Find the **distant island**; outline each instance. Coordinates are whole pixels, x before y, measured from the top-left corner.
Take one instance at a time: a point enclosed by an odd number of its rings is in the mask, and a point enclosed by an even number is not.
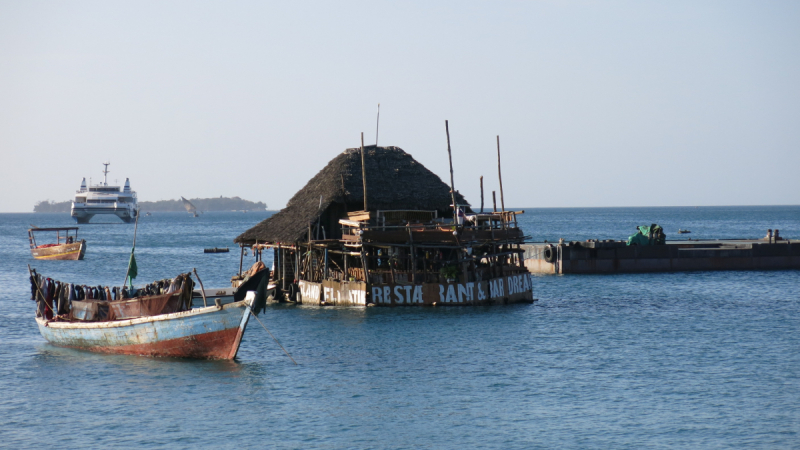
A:
[[[195,198],[189,199],[196,207],[198,211],[238,211],[242,210],[257,211],[264,211],[268,206],[262,202],[254,202],[242,199],[237,196],[229,198],[220,196],[219,198]],[[186,212],[181,199],[174,200],[146,201],[139,201],[139,208],[141,212]],[[34,212],[41,213],[69,213],[71,208],[71,201],[56,202],[48,200],[37,202],[34,208]]]

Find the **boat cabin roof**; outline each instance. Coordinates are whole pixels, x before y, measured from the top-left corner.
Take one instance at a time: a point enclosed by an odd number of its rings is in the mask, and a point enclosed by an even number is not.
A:
[[[58,227],[56,228],[32,228],[28,230],[29,232],[48,231],[69,231],[73,230],[77,231],[80,227]]]

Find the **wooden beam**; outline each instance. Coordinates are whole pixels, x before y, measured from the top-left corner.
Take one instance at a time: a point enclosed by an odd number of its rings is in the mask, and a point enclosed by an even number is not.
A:
[[[480,182],[481,206],[480,213],[483,213],[484,211],[484,195],[483,180],[483,176],[480,176]]]

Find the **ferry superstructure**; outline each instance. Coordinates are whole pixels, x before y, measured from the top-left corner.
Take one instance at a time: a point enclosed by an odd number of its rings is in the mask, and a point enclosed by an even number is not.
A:
[[[108,167],[111,163],[105,162],[103,183],[87,187],[86,178],[83,179],[81,185],[74,198],[71,209],[71,216],[79,223],[83,224],[88,223],[93,216],[100,214],[114,214],[126,223],[133,223],[136,219],[138,204],[136,192],[131,190],[130,183],[127,177],[123,189],[118,186],[109,186],[107,182]]]

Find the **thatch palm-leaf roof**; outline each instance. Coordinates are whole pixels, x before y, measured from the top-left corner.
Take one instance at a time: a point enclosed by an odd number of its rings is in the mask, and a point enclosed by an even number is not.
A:
[[[241,234],[235,239],[235,243],[272,242],[292,243],[307,239],[308,224],[316,222],[325,211],[335,204],[343,205],[344,210],[363,210],[363,186],[360,148],[346,150],[333,159],[299,191],[292,198],[284,209]],[[372,211],[379,210],[437,210],[441,213],[452,212],[450,189],[439,177],[414,159],[411,155],[397,147],[379,147],[371,146],[365,148],[368,209]],[[468,204],[461,194],[456,191],[456,203],[463,205]]]

